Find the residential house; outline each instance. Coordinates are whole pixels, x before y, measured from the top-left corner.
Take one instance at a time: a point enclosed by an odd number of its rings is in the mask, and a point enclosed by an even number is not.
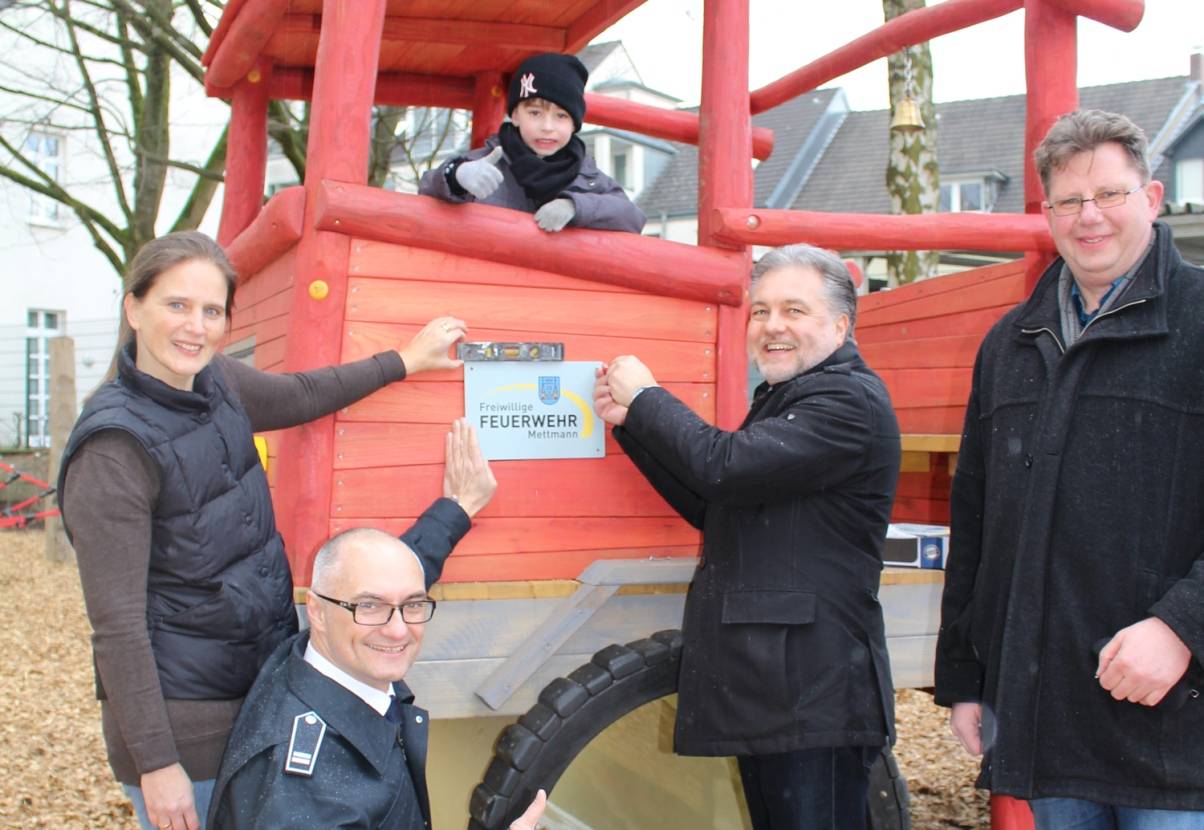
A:
[[[890,213],[890,204],[884,181],[888,154],[889,110],[849,112],[838,89],[821,89],[754,117],[754,124],[775,129],[775,153],[755,170],[754,207],[840,212]],[[1025,95],[937,103],[939,161],[941,169],[941,209],[945,211],[1019,212],[1023,211]],[[1189,214],[1175,205],[1197,198],[1204,183],[1204,77],[1195,58],[1192,75],[1081,88],[1080,106],[1125,112],[1148,133],[1155,176],[1182,189],[1168,188],[1169,211],[1190,217],[1178,231],[1182,249],[1197,256],[1203,207]],[[691,243],[696,237],[697,174],[695,148],[682,147],[661,176],[637,201],[651,219],[648,231]],[[1009,252],[949,252],[942,252],[942,270],[956,270],[1016,256]],[[870,281],[883,285],[885,265],[880,251],[845,251],[844,255],[858,258]]]

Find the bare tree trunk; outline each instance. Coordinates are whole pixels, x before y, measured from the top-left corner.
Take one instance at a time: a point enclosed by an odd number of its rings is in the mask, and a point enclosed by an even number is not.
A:
[[[62,455],[76,417],[75,351],[73,338],[57,337],[49,340],[50,374],[48,428],[50,439],[50,450],[48,480],[52,485],[57,481]],[[74,562],[76,556],[66,536],[61,517],[53,516],[45,519],[45,553],[48,560],[54,562]]]
[[[886,174],[886,184],[893,214],[915,214],[936,212],[939,206],[940,185],[937,152],[937,124],[932,99],[932,64],[929,46],[927,42],[893,53],[888,59],[889,86],[892,116],[903,98],[912,97],[918,105],[924,126],[921,130],[889,130],[890,152]],[[908,251],[887,253],[889,285],[894,286],[934,276],[939,262],[939,251]],[[882,0],[886,21],[925,5],[924,0]]]
[[[391,156],[398,143],[396,135],[398,125],[407,113],[407,107],[387,106],[375,107],[369,160],[368,185],[380,188],[385,185],[391,166]]]

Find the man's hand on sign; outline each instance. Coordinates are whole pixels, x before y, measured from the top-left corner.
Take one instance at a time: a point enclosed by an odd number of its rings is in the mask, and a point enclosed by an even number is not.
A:
[[[606,376],[611,396],[618,405],[625,407],[630,406],[637,390],[658,385],[650,370],[635,355],[625,355],[616,358],[610,363]]]
[[[606,375],[608,365],[604,364],[596,370],[596,380],[593,397],[595,413],[605,422],[613,426],[622,426],[625,421],[628,409],[619,405],[613,399]]]
[[[465,418],[455,420],[445,440],[445,469],[442,495],[457,502],[469,517],[473,517],[488,504],[497,488],[497,482],[480,448],[476,432]]]

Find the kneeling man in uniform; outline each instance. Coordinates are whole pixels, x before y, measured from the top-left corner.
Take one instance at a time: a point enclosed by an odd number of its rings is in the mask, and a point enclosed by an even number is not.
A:
[[[390,830],[423,830],[431,825],[425,771],[429,719],[401,680],[417,657],[426,626],[437,605],[429,596],[426,569],[439,569],[441,562],[424,562],[402,540],[376,529],[362,528],[343,532],[325,543],[315,558],[307,606],[310,627],[284,643],[268,660],[247,697],[232,732],[214,790],[208,826],[217,830],[244,828],[386,828]],[[453,489],[451,496],[470,517],[487,503],[496,486],[477,450],[477,485]],[[542,790],[525,815],[512,824],[512,830],[534,830],[545,800]]]

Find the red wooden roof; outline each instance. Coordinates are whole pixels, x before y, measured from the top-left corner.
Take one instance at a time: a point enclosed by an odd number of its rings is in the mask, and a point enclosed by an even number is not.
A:
[[[483,70],[512,71],[526,56],[541,52],[577,52],[601,32],[641,4],[641,0],[395,0],[388,0],[378,71],[466,79]],[[229,0],[204,56],[211,87],[228,87],[246,74],[260,57],[278,67],[313,68],[321,25],[323,0]]]

